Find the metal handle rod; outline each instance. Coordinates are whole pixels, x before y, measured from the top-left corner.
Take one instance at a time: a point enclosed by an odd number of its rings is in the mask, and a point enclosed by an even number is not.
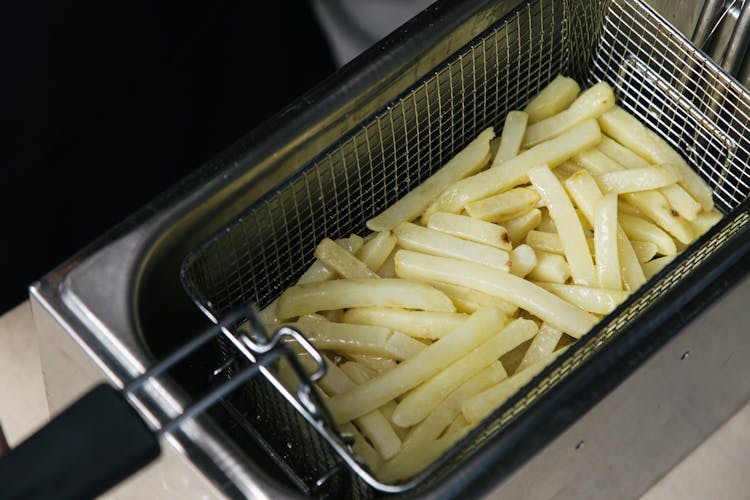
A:
[[[123,386],[122,391],[126,394],[132,393],[140,388],[148,381],[162,374],[186,357],[217,336],[217,326],[215,325],[208,328],[202,333],[184,344],[140,375]],[[226,316],[219,327],[232,323],[241,317],[241,311],[235,311]]]
[[[743,64],[747,48],[750,41],[750,1],[744,1],[741,10],[724,55],[722,66],[730,75],[737,76]]]
[[[691,39],[698,48],[705,51],[712,36],[719,24],[722,20],[724,11],[724,0],[706,0],[704,3]]]
[[[282,350],[277,350],[271,352],[258,361],[242,370],[211,391],[195,403],[186,409],[178,416],[163,425],[156,433],[160,436],[171,432],[180,426],[183,422],[196,416],[202,413],[255,376],[261,368],[275,362],[282,354]]]

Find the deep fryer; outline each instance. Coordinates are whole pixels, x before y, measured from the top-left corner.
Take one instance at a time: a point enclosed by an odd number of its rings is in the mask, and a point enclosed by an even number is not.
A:
[[[265,306],[308,267],[314,246],[322,237],[339,237],[364,230],[364,221],[393,202],[435,170],[489,124],[499,128],[508,110],[518,108],[560,72],[587,84],[603,79],[614,86],[620,103],[670,142],[713,187],[717,204],[728,216],[484,423],[445,456],[412,493],[459,494],[461,487],[482,476],[485,488],[502,479],[606,393],[591,390],[598,377],[655,340],[680,329],[672,318],[697,313],[696,302],[735,262],[741,262],[747,250],[747,127],[749,94],[644,4],[624,1],[590,2],[569,0],[562,2],[442,2],[431,8],[328,81],[33,287],[35,313],[42,338],[68,330],[73,351],[82,347],[116,385],[124,384],[200,329],[203,312],[215,321],[250,301]],[[292,492],[370,497],[376,491],[350,472],[274,389],[258,378],[204,416],[174,432],[170,438],[219,491],[229,495]],[[154,427],[175,414],[196,394],[237,371],[238,355],[218,339],[167,376],[153,379],[134,405]],[[568,412],[572,418],[540,436],[535,430],[552,415]],[[595,394],[584,404],[577,395],[588,391]],[[55,356],[42,348],[43,361]],[[748,396],[738,389],[738,402]]]

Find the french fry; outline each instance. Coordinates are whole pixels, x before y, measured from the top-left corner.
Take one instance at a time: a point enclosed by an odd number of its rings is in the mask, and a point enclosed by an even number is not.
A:
[[[314,253],[315,257],[326,267],[333,270],[339,275],[345,278],[360,279],[370,279],[379,278],[379,276],[371,270],[362,262],[353,255],[342,248],[329,238],[324,238],[317,246]]]
[[[352,446],[352,450],[356,456],[360,458],[363,462],[369,466],[371,470],[378,470],[383,462],[381,455],[375,450],[352,423],[348,423],[341,426],[340,427],[342,434],[350,434],[354,439]]]
[[[333,279],[336,275],[335,271],[328,268],[317,259],[297,281],[298,285],[310,283],[314,283]],[[363,245],[363,239],[356,235],[350,236],[352,237],[336,240],[336,244],[340,246],[350,254],[356,253]]]
[[[338,366],[356,385],[362,385],[379,373],[357,362],[349,361]],[[390,424],[391,418],[396,406],[396,401],[392,400],[377,409]],[[403,440],[406,436],[406,429],[396,426],[391,426],[392,429],[401,441],[401,447],[403,447]],[[352,425],[348,422],[342,426]]]
[[[564,250],[558,234],[556,233],[533,230],[526,235],[526,244],[537,250],[560,255],[564,255]],[[585,238],[591,254],[595,254],[595,247],[594,240],[590,238]]]
[[[545,207],[541,208],[542,214],[542,218],[540,223],[537,227],[536,230],[544,232],[554,233],[558,232],[557,228],[549,213],[549,210]]]
[[[534,123],[556,114],[564,110],[573,102],[580,91],[580,87],[576,81],[570,78],[560,75],[558,75],[528,103],[524,110],[528,116],[528,123]]]
[[[711,190],[698,174],[689,167],[682,157],[667,144],[664,140],[619,106],[615,106],[598,118],[599,124],[603,132],[630,149],[653,164],[671,163],[679,169],[681,178],[680,184],[693,198],[699,202],[705,211],[710,211],[713,207],[713,194]]]
[[[615,98],[611,87],[605,82],[599,82],[580,94],[568,109],[528,126],[524,139],[522,147],[529,148],[557,136],[588,119],[596,118],[613,107],[615,103]]]
[[[529,212],[516,218],[504,221],[502,225],[507,231],[513,245],[516,246],[521,244],[526,237],[527,233],[538,226],[542,220],[542,212],[538,209],[534,209]]]
[[[595,246],[597,281],[599,287],[615,290],[622,290],[622,280],[619,261],[617,236],[618,226],[617,208],[618,204],[617,195],[611,193],[604,196],[598,200],[595,209],[594,242]]]
[[[403,469],[411,464],[423,466],[430,462],[422,461],[423,449],[430,446],[461,413],[461,405],[464,400],[496,384],[508,376],[500,361],[496,361],[482,370],[454,391],[425,419],[412,429],[403,441],[401,449],[397,455],[392,458],[378,470],[378,475],[382,478],[408,477],[411,473]]]
[[[391,482],[397,479],[410,476],[425,468],[426,465],[432,462],[436,459],[452,446],[470,430],[470,425],[460,426],[454,426],[450,425],[451,433],[447,432],[439,438],[429,442],[422,446],[414,448],[412,452],[403,456],[400,460],[396,461],[392,464],[388,462],[383,464],[378,471],[379,478],[384,481]]]
[[[663,255],[674,255],[677,251],[674,241],[666,232],[656,225],[644,219],[626,214],[620,214],[619,219],[621,225],[628,237],[634,240],[646,241],[655,244],[658,252]]]
[[[473,217],[479,219],[487,221],[501,222],[518,217],[534,209],[540,199],[539,195],[534,189],[522,188],[517,188],[483,199],[468,203],[465,207],[466,211]]]
[[[661,193],[654,191],[643,191],[645,192],[623,194],[623,198],[629,203],[635,206],[664,230],[673,236],[679,241],[684,244],[689,244],[695,239],[689,222],[679,216],[679,214],[670,207],[666,199]]]
[[[723,215],[717,210],[715,209],[708,212],[703,212],[697,215],[695,219],[690,223],[696,237],[701,236],[722,219]]]
[[[644,263],[649,261],[654,258],[657,252],[657,247],[654,243],[647,241],[631,241],[632,246],[640,263]]]
[[[388,459],[394,456],[399,450],[401,446],[401,441],[390,424],[378,409],[373,409],[373,411],[365,413],[354,421],[357,426],[373,445],[383,459]],[[356,390],[358,386],[334,363],[327,361],[327,375],[318,383],[321,387],[331,398],[328,403],[337,395]],[[302,356],[301,360],[308,359]]]
[[[667,199],[674,210],[687,220],[692,221],[702,209],[701,205],[683,188],[677,184],[667,186],[663,187],[659,190]],[[597,149],[626,168],[631,169],[650,168],[649,162],[636,154],[632,151],[604,135]]]
[[[627,298],[628,292],[620,290],[616,290],[575,285],[537,282],[537,285],[553,293],[559,297],[579,307],[584,310],[592,313],[605,315],[610,313],[623,301]]]
[[[522,244],[511,250],[511,273],[522,278],[528,275],[537,265],[537,257],[533,248],[526,244]]]
[[[693,221],[702,209],[701,205],[679,184],[673,184],[660,188],[659,191],[668,201],[671,207],[682,217],[689,221]]]
[[[476,424],[505,402],[519,390],[528,383],[546,367],[568,349],[564,348],[556,351],[547,357],[517,372],[512,376],[502,381],[495,386],[491,388],[479,393],[465,401],[462,405],[462,414],[470,424]]]
[[[507,317],[499,309],[485,308],[472,315],[450,334],[435,342],[414,357],[401,363],[394,369],[380,374],[356,389],[332,397],[329,403],[329,409],[335,420],[339,424],[367,414],[433,376],[444,367],[462,357],[495,333],[507,321]]]
[[[562,182],[568,178],[580,169],[580,167],[570,160],[567,160],[554,169],[553,172],[556,176]]]
[[[512,249],[510,238],[507,231],[503,226],[480,220],[467,216],[439,212],[431,215],[428,220],[427,227],[438,231],[470,241],[495,247],[508,252]]]
[[[578,172],[565,181],[566,190],[584,215],[593,226],[595,222],[595,207],[602,194],[594,179],[588,171],[584,170]],[[618,247],[618,257],[621,268],[621,275],[626,289],[632,291],[641,287],[646,281],[643,271],[631,244],[622,227],[618,225],[617,237]]]
[[[521,361],[515,370],[519,372],[552,354],[561,339],[563,332],[545,323],[543,323],[526,351]]]
[[[599,151],[597,148],[591,148],[580,153],[573,157],[575,164],[591,173],[592,175],[597,176],[614,172],[622,171],[623,167],[613,160]]]
[[[378,275],[382,278],[395,278],[395,273],[394,262],[395,254],[398,248],[394,248],[394,249],[389,255],[386,259],[382,266],[377,271]]]
[[[675,259],[676,255],[668,255],[670,256],[665,256],[654,259],[644,264],[643,265],[644,272],[648,280],[655,275],[663,269],[667,265]]]
[[[399,332],[393,332],[387,328],[379,326],[337,323],[308,316],[301,316],[297,324],[307,338],[319,349],[329,350],[374,356],[387,357],[399,360],[412,358],[427,347],[420,342]]]
[[[315,260],[313,263],[298,280],[297,284],[311,283],[325,281],[332,279],[336,277],[336,272],[328,268],[319,260]],[[259,316],[262,323],[269,329],[279,325],[285,318],[278,316],[278,297],[261,311]],[[340,246],[348,252],[353,253],[359,251],[363,244],[363,239],[355,234],[350,237],[336,240],[336,244]]]
[[[377,272],[383,265],[396,246],[396,239],[390,231],[381,231],[383,232],[373,233],[375,236],[364,244],[360,250],[356,253],[356,257],[371,270]]]
[[[478,264],[441,257],[437,257],[401,249],[396,256],[396,272],[399,277],[446,282],[452,284],[472,288],[515,304],[574,337],[579,338],[589,330],[597,321],[595,317],[564,301],[542,288],[514,275],[486,267]]]
[[[506,117],[501,137],[501,142],[492,164],[500,164],[518,155],[526,131],[526,127],[528,116],[525,112],[519,111],[510,111]]]
[[[510,267],[510,262],[508,253],[500,249],[477,243],[463,240],[459,238],[411,223],[406,222],[399,224],[393,231],[401,248],[417,251],[434,255],[449,257],[475,262],[497,269],[508,271]]]
[[[532,168],[528,173],[529,178],[544,199],[551,216],[555,223],[562,243],[573,280],[578,284],[587,285],[592,285],[596,283],[596,274],[591,255],[581,225],[574,208],[563,187],[547,166]]]
[[[667,164],[662,165],[657,165],[642,169],[620,170],[599,175],[597,178],[599,184],[607,193],[624,193],[644,191],[661,188],[675,183],[679,178],[675,168]]]
[[[492,128],[486,129],[464,149],[455,156],[444,166],[422,183],[377,216],[367,221],[366,226],[373,231],[386,231],[395,228],[399,223],[413,220],[417,217],[447,188],[459,180],[481,169],[489,160],[489,142],[495,136]]]
[[[435,281],[428,281],[430,285],[446,294],[454,303],[459,312],[469,313],[473,313],[484,307],[495,307],[499,309],[509,316],[511,316],[517,312],[518,307],[497,297],[469,288]]]
[[[374,307],[372,308],[352,308],[343,313],[342,319],[344,323],[381,326],[404,333],[411,336],[429,339],[438,339],[443,337],[467,319],[468,315],[460,313],[450,313],[426,311],[417,311],[393,308],[386,308]]]
[[[630,169],[647,168],[652,164],[647,160],[638,155],[630,149],[622,145],[608,136],[603,134],[601,141],[597,147],[597,149],[610,158],[626,168]]]
[[[449,298],[439,291],[423,283],[400,279],[360,280],[340,279],[290,287],[279,297],[278,308],[279,317],[290,318],[321,311],[359,307],[371,307],[378,306],[451,312],[455,312],[455,308]]]
[[[433,410],[453,391],[481,370],[494,362],[501,356],[534,336],[538,329],[534,321],[522,319],[516,319],[501,329],[493,336],[466,355],[445,368],[439,373],[418,387],[398,404],[391,418],[392,422],[398,426],[405,427],[417,424],[425,418]]]
[[[568,264],[561,255],[535,250],[536,258],[537,262],[535,267],[526,275],[526,278],[533,281],[539,281],[557,283],[565,283],[571,276],[571,272]]]
[[[439,211],[458,213],[468,203],[488,197],[528,181],[528,170],[536,166],[546,164],[552,169],[581,151],[596,145],[602,136],[595,120],[589,119],[556,137],[524,151],[514,158],[489,169],[457,182],[443,192],[440,196],[427,210],[427,215]]]
[[[396,364],[394,360],[390,358],[355,354],[353,355],[350,354],[350,358],[364,366],[365,366],[379,373],[390,370],[396,366]]]

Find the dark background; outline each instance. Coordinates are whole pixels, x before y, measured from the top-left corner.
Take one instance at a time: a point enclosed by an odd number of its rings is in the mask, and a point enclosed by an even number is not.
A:
[[[64,1],[28,0],[21,2],[4,2],[0,9],[0,207],[2,211],[0,314],[26,298],[28,285],[294,99],[335,70],[330,51],[307,1],[194,0]]]

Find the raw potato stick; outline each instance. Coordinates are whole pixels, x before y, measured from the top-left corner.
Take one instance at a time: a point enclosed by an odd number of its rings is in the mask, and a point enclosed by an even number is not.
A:
[[[469,423],[476,424],[505,402],[519,390],[528,383],[546,367],[564,352],[566,352],[566,347],[555,352],[549,356],[531,365],[499,383],[494,387],[480,393],[470,398],[463,403],[462,408],[463,415]]]
[[[689,244],[695,239],[690,224],[671,208],[665,197],[660,193],[656,191],[645,191],[636,193],[628,193],[623,195],[623,199],[640,210],[662,228],[683,244]]]
[[[545,323],[541,327],[529,346],[520,363],[516,368],[516,372],[519,372],[550,355],[558,344],[563,334],[563,332]]]
[[[594,239],[595,247],[597,279],[598,287],[616,290],[622,290],[622,282],[618,252],[617,232],[618,228],[618,204],[617,195],[611,193],[604,196],[598,200],[595,209]]]
[[[531,181],[540,193],[543,198],[557,229],[562,243],[573,280],[578,284],[587,285],[596,285],[596,274],[592,259],[583,230],[574,208],[563,187],[547,166],[542,166],[531,169],[528,174]]]
[[[380,306],[451,312],[455,312],[455,308],[449,298],[439,291],[423,283],[400,279],[381,279],[377,280],[365,279],[356,280],[341,279],[290,287],[279,297],[278,308],[279,317],[290,318],[321,311],[359,307],[367,307]]]
[[[510,266],[509,253],[499,249],[477,243],[466,241],[456,237],[410,223],[405,222],[398,225],[394,230],[399,246],[402,248],[440,256],[450,257],[478,263],[497,269],[508,271]]]
[[[546,283],[538,282],[537,285],[553,293],[563,299],[587,311],[592,313],[605,315],[610,313],[622,302],[630,295],[626,291],[591,287],[570,284]]]
[[[540,287],[526,280],[511,274],[496,270],[477,264],[446,258],[427,255],[401,249],[396,256],[396,272],[401,277],[445,282],[478,290],[485,293],[499,297],[524,309],[574,337],[579,338],[589,330],[597,321],[595,317],[568,303]]]
[[[371,308],[353,308],[345,311],[342,317],[342,322],[364,325],[376,325],[398,331],[411,336],[435,340],[444,337],[468,318],[467,314],[425,311],[418,311],[394,308],[387,308],[373,307]]]
[[[439,211],[458,213],[467,203],[491,196],[506,189],[525,183],[528,179],[527,171],[536,166],[545,164],[552,168],[559,165],[579,152],[596,145],[602,136],[595,120],[589,119],[556,137],[524,151],[514,158],[491,168],[455,183],[443,192],[440,196],[427,210],[427,215]]]
[[[523,148],[529,148],[549,139],[559,135],[587,119],[596,118],[613,107],[615,102],[615,98],[611,87],[605,82],[600,82],[581,93],[568,109],[531,125],[527,128],[523,143]]]
[[[512,249],[511,241],[507,231],[504,227],[493,223],[475,219],[468,216],[439,212],[433,214],[429,217],[427,227],[438,231],[470,241],[496,247],[509,253]]]
[[[667,199],[672,207],[682,216],[691,222],[703,208],[684,188],[677,184],[674,184],[660,189],[660,191]],[[629,169],[646,168],[650,166],[649,162],[636,154],[632,151],[608,137],[603,136],[598,148],[603,153],[616,162]]]
[[[402,443],[402,447],[398,454],[392,458],[378,470],[379,476],[384,477],[395,476],[406,477],[404,468],[406,463],[419,463],[424,448],[432,446],[432,444],[461,413],[461,405],[464,400],[496,384],[508,376],[500,361],[496,361],[475,375],[452,393],[424,420],[414,427]],[[423,467],[430,462],[421,462]]]
[[[329,269],[318,260],[315,260],[302,276],[298,279],[297,284],[301,284],[325,281],[335,278],[336,274],[333,270]],[[279,317],[277,308],[278,304],[278,297],[270,304],[260,312],[260,316],[261,322],[269,328],[277,325],[287,318]],[[355,234],[350,237],[336,240],[336,244],[340,246],[348,252],[353,253],[357,252],[363,245],[363,239]]]
[[[465,355],[492,335],[507,321],[507,317],[499,309],[485,308],[472,315],[449,335],[433,343],[415,357],[401,363],[394,369],[380,374],[356,389],[333,397],[329,403],[329,409],[337,423],[344,423],[370,412],[432,377],[444,367]]]
[[[507,231],[513,245],[516,246],[522,244],[528,232],[538,227],[542,220],[542,211],[536,208],[523,215],[510,220],[504,221],[502,225]]]
[[[372,219],[368,220],[366,224],[371,231],[386,231],[395,228],[399,223],[413,220],[421,214],[430,204],[437,197],[447,188],[459,180],[475,172],[484,166],[489,160],[489,142],[494,136],[493,128],[489,128],[480,133],[465,149],[461,151],[444,166],[421,184],[413,189],[397,202]]]
[[[654,258],[657,252],[657,247],[654,243],[646,241],[631,241],[633,249],[640,263],[644,263],[649,261]]]
[[[678,153],[671,148],[664,140],[619,106],[615,107],[600,116],[598,120],[603,132],[644,158],[654,164],[669,163],[674,165],[679,169],[681,177],[680,183],[691,196],[700,203],[705,211],[713,210],[713,192],[695,171],[691,169]]]
[[[484,199],[469,203],[465,207],[466,211],[474,218],[487,221],[500,222],[518,217],[526,213],[535,208],[537,203],[540,199],[539,195],[535,190],[521,187],[513,189]]]
[[[389,230],[372,234],[376,235],[363,245],[361,249],[356,254],[357,258],[366,265],[368,269],[377,272],[385,262],[388,257],[394,249],[396,245],[396,239]]]
[[[538,260],[535,252],[533,248],[526,244],[521,244],[512,250],[511,255],[511,273],[522,278],[526,276],[536,267]]]
[[[667,164],[662,165],[657,165],[642,169],[620,170],[599,175],[597,179],[599,184],[603,187],[604,191],[617,194],[623,193],[644,191],[666,187],[678,181],[679,177],[675,168]]]
[[[499,309],[509,316],[511,316],[517,312],[518,307],[497,297],[489,295],[473,289],[465,287],[430,280],[429,284],[447,295],[454,303],[456,307],[460,312],[469,313],[473,313],[484,307],[495,307]]]
[[[527,280],[557,283],[565,283],[571,276],[571,272],[568,264],[561,255],[554,254],[536,250],[535,251],[537,262],[534,268],[526,276]]]
[[[453,391],[481,370],[495,361],[503,355],[534,336],[538,329],[534,321],[522,319],[516,319],[502,329],[492,337],[477,347],[468,354],[447,367],[413,391],[398,404],[391,418],[392,422],[398,426],[403,427],[411,426],[420,422],[433,410]]]
[[[390,424],[379,410],[375,409],[372,411],[364,414],[354,421],[357,426],[370,441],[381,456],[386,460],[394,456],[399,450],[401,446],[401,441]],[[327,360],[327,375],[318,383],[329,396],[335,397],[335,395],[356,389],[357,385],[334,363]],[[312,360],[303,356],[300,361],[307,360],[307,366],[311,364]]]
[[[556,114],[564,110],[573,102],[580,91],[580,87],[576,81],[571,78],[559,75],[554,79],[531,100],[524,110],[528,114],[528,124],[537,122]]]
[[[305,334],[308,339],[320,349],[333,350],[345,353],[358,354],[392,358],[399,360],[407,359],[412,357],[425,348],[424,344],[399,332],[393,332],[389,329],[382,326],[364,325],[349,325],[342,323],[331,322],[317,315],[307,315],[299,318],[297,325]]]
[[[590,173],[585,170],[581,170],[565,181],[565,186],[570,196],[593,227],[595,220],[595,207],[602,194]],[[618,225],[617,239],[618,243],[618,257],[621,268],[621,275],[626,289],[632,292],[641,287],[646,281],[641,265],[637,258],[628,238],[620,225]]]
[[[342,277],[354,279],[379,278],[379,276],[371,270],[362,262],[328,238],[324,238],[317,246],[314,253],[315,257],[328,268],[333,270]]]
[[[564,250],[558,234],[549,232],[531,230],[527,235],[526,240],[526,244],[530,246],[536,250],[540,250],[546,252],[564,255]],[[587,237],[586,241],[592,256],[595,252],[595,244],[593,239]],[[588,225],[588,221],[584,217],[583,221],[579,216],[583,228],[584,224]]]
[[[677,249],[673,239],[664,231],[656,225],[639,217],[623,214],[619,214],[620,223],[627,236],[632,239],[636,240],[652,242],[656,247],[658,252],[663,255],[673,255],[677,253]]]
[[[648,262],[643,265],[644,272],[648,280],[655,275],[663,269],[667,265],[675,259],[675,254],[670,256],[666,256],[655,259]]]
[[[528,116],[525,112],[519,111],[510,111],[506,117],[501,137],[501,142],[492,163],[498,165],[518,155],[526,131],[526,127]]]

